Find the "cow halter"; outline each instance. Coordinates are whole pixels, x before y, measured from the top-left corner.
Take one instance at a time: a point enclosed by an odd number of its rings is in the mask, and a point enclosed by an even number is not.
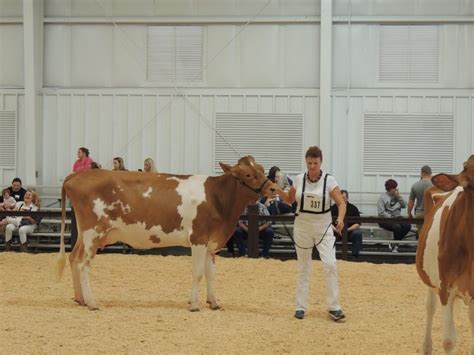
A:
[[[239,178],[234,176],[235,179],[242,185],[246,187],[251,190],[260,195],[263,189],[263,188],[268,181],[270,181],[270,179],[266,178],[264,182],[262,183],[260,187],[256,189],[250,186],[243,181]]]

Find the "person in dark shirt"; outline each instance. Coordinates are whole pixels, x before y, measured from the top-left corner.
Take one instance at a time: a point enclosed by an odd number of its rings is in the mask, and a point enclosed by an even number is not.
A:
[[[359,223],[348,223],[347,229],[348,235],[348,241],[352,243],[352,256],[358,257],[362,248],[362,240],[363,242],[362,233]],[[342,196],[346,204],[346,216],[356,217],[360,217],[360,213],[357,207],[348,201],[348,190],[341,190]],[[338,215],[338,208],[335,204],[331,206],[331,215],[337,217]],[[335,231],[336,238],[339,240],[342,240],[342,235]]]
[[[15,202],[24,201],[24,197],[27,190],[22,187],[22,182],[20,178],[17,177],[13,179],[12,184],[8,189],[10,192],[10,196],[11,196],[17,201]]]

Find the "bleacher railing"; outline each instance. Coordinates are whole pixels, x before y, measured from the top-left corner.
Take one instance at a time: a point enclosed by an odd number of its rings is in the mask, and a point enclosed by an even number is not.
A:
[[[278,215],[268,216],[259,214],[257,205],[250,205],[248,208],[248,215],[240,217],[248,220],[248,229],[247,252],[249,257],[254,258],[258,258],[258,243],[259,239],[258,234],[259,220],[277,222],[293,224],[295,218],[294,214]],[[375,216],[353,217],[346,216],[342,235],[342,260],[348,260],[348,238],[347,225],[353,223],[363,224],[364,223],[380,223],[395,224],[404,222],[411,224],[422,224],[424,220],[423,218],[413,218],[403,217],[391,218]]]
[[[258,229],[260,220],[275,222],[281,222],[285,225],[294,223],[295,216],[292,214],[267,216],[269,215],[259,215],[258,205],[248,205],[248,214],[240,216],[242,220],[248,220],[248,230],[247,253],[250,258],[258,258],[259,250],[259,244]],[[411,218],[405,217],[389,218],[374,216],[365,216],[361,217],[346,217],[344,221],[344,227],[342,235],[342,259],[348,260],[348,244],[347,225],[350,223],[382,223],[393,224],[405,222],[412,224],[423,224],[423,218]],[[43,211],[0,211],[0,219],[9,216],[52,217],[61,218],[61,211],[55,210]],[[71,218],[71,212],[69,208],[66,211],[66,218]]]

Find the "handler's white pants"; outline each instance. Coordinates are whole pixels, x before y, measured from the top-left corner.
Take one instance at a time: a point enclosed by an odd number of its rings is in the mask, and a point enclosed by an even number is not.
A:
[[[17,230],[18,228],[19,232],[20,242],[23,244],[27,242],[27,235],[33,233],[35,228],[35,225],[28,225],[20,226],[20,222],[21,218],[9,217],[7,217],[8,222],[10,222],[6,225],[5,232],[5,242],[9,242],[12,238],[13,231]]]
[[[309,284],[312,266],[312,246],[320,242],[317,246],[326,276],[327,300],[328,310],[340,310],[339,297],[338,281],[336,265],[336,257],[334,245],[335,239],[331,226],[327,231],[326,235],[321,239],[329,223],[317,223],[305,221],[297,217],[294,227],[294,237],[296,244],[298,273],[297,278],[296,303],[296,310],[301,310],[306,311],[308,307],[308,296]]]

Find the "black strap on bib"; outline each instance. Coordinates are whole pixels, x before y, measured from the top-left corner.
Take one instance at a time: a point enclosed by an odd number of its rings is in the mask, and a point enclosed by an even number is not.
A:
[[[326,201],[326,192],[327,178],[330,174],[325,174],[324,179],[323,190],[322,207],[322,211],[320,212],[316,212],[303,210],[304,208],[304,195],[306,184],[306,178],[307,176],[305,172],[303,179],[303,183],[301,196],[301,200],[299,212],[303,213],[322,214],[328,213],[330,210],[330,208],[324,210]]]

